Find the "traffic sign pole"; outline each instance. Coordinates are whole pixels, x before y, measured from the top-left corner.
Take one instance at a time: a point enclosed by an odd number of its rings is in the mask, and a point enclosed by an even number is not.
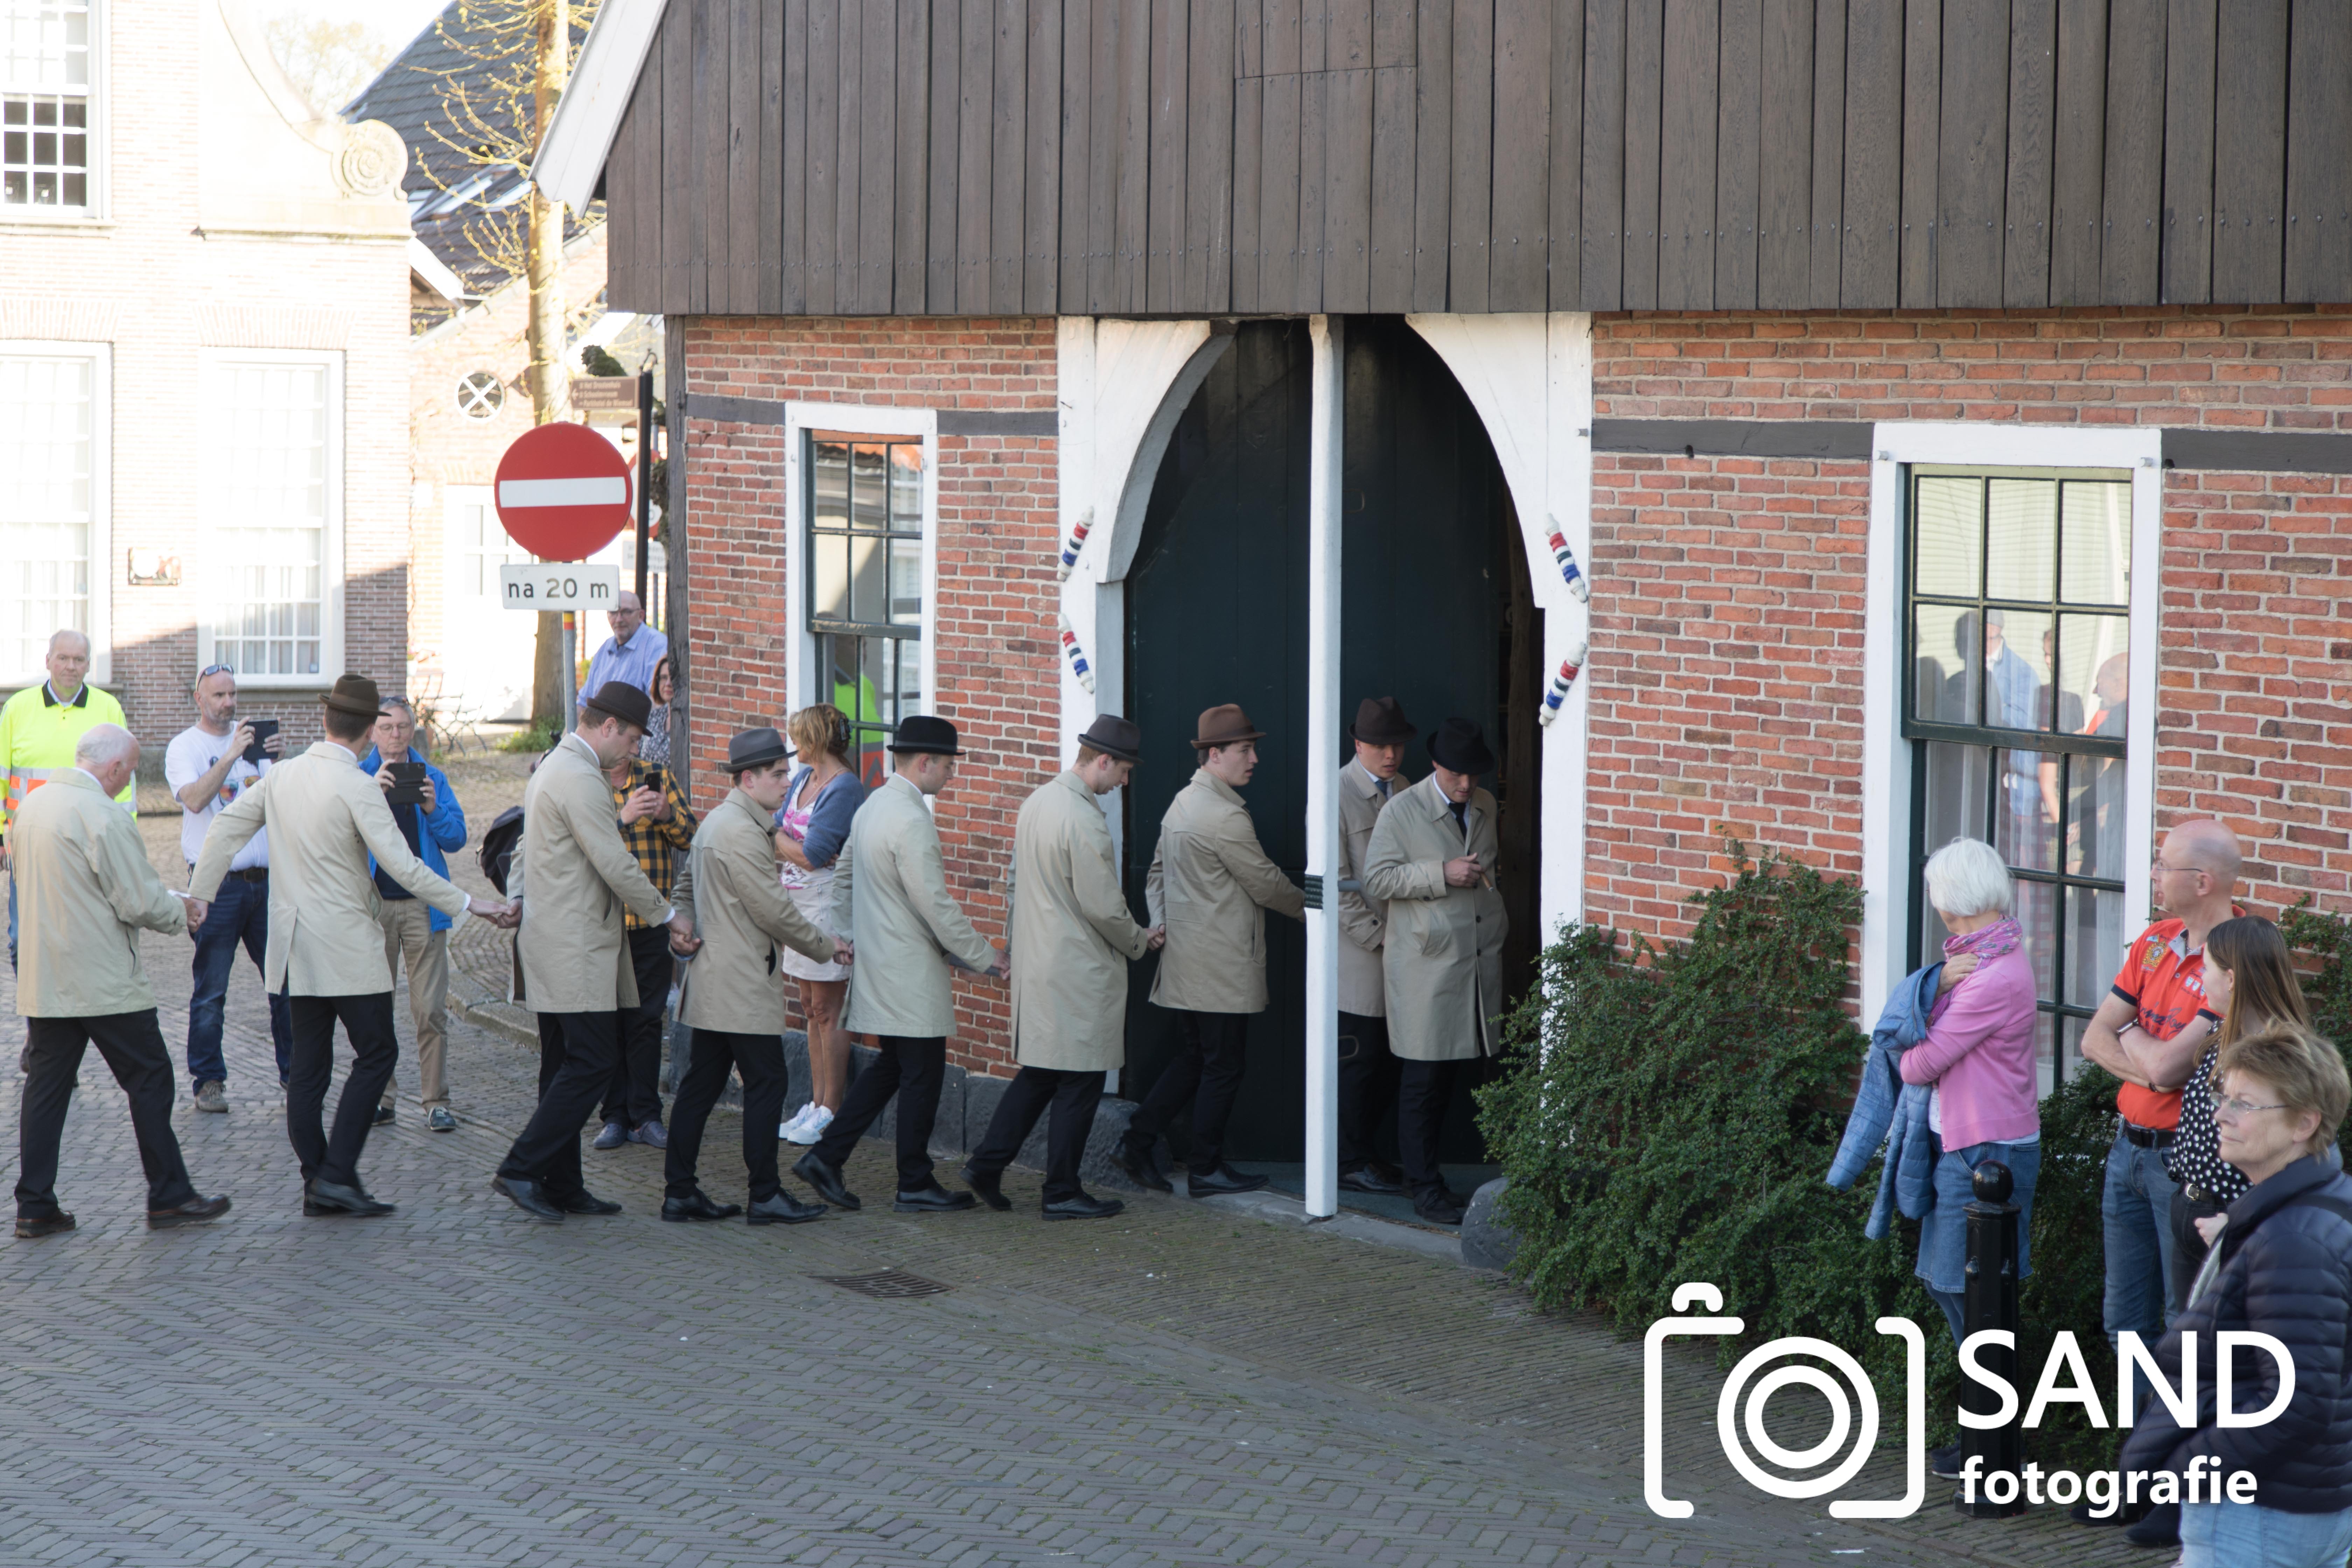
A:
[[[653,376],[649,370],[638,375],[638,483],[636,489],[636,554],[635,590],[646,620],[655,621],[651,605],[647,604],[649,560],[649,511],[651,501],[653,452]]]

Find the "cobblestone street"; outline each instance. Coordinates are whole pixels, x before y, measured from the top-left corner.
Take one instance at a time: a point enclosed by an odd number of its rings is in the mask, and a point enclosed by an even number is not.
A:
[[[912,1216],[889,1213],[887,1163],[870,1143],[851,1169],[868,1208],[791,1230],[660,1225],[658,1154],[641,1148],[588,1156],[591,1184],[627,1212],[550,1228],[521,1224],[488,1180],[530,1101],[532,1054],[496,1033],[453,1020],[450,1071],[461,1130],[425,1132],[404,1058],[401,1121],[370,1141],[364,1176],[400,1213],[379,1222],[302,1219],[256,978],[242,967],[231,991],[229,1116],[175,1115],[193,1174],[238,1206],[214,1227],[149,1233],[123,1100],[93,1054],[68,1128],[59,1192],[81,1229],[0,1251],[0,1564],[313,1565],[325,1564],[1154,1564],[2034,1563],[2128,1561],[2110,1531],[2090,1541],[2047,1509],[2003,1524],[1957,1520],[1937,1486],[1916,1519],[1868,1527],[1750,1493],[1713,1458],[1714,1369],[1693,1359],[1674,1368],[1669,1473],[1699,1514],[1671,1524],[1641,1502],[1641,1352],[1584,1319],[1537,1315],[1507,1283],[1409,1252],[1149,1194],[1108,1224],[1041,1226],[1034,1173],[1012,1173],[1014,1213]],[[175,1060],[185,1031],[186,941],[147,939]],[[870,1300],[817,1278],[898,1268],[950,1288],[924,1299]],[[704,1179],[718,1197],[742,1197],[734,1121],[719,1117],[705,1145]],[[167,819],[146,819],[151,854],[179,882]],[[8,1172],[21,1078],[0,1073]],[[467,797],[478,834],[496,808]]]

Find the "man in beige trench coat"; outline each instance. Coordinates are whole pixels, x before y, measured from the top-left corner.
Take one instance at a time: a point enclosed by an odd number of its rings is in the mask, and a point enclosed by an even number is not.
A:
[[[1475,781],[1496,763],[1474,721],[1450,717],[1428,741],[1433,775],[1392,798],[1379,817],[1369,842],[1362,880],[1367,896],[1386,901],[1387,927],[1383,979],[1391,1049],[1401,1061],[1399,1144],[1403,1173],[1418,1215],[1434,1224],[1459,1224],[1465,1201],[1446,1187],[1438,1163],[1439,1138],[1462,1063],[1493,1056],[1497,1048],[1502,946],[1508,921],[1492,874],[1498,854],[1496,802]]]
[[[73,763],[24,801],[9,837],[21,916],[16,1009],[27,1020],[15,1235],[28,1239],[74,1229],[76,1218],[59,1206],[55,1189],[62,1130],[86,1046],[93,1043],[129,1100],[134,1134],[147,1180],[147,1223],[159,1229],[215,1219],[231,1208],[227,1196],[200,1196],[190,1180],[172,1125],[174,1076],[138,949],[141,929],[175,934],[189,929],[187,917],[151,866],[131,814],[115,801],[135,774],[141,747],[121,726],[100,722],[78,737]]]
[[[1380,1160],[1380,1129],[1394,1130],[1399,1071],[1389,1043],[1383,966],[1387,925],[1386,905],[1361,891],[1361,878],[1374,826],[1391,798],[1411,787],[1412,781],[1401,772],[1402,758],[1415,733],[1395,697],[1365,698],[1349,731],[1354,756],[1336,775],[1339,835],[1337,867],[1339,941],[1337,947],[1339,1034],[1337,1142],[1339,1189],[1373,1194],[1395,1194],[1404,1191],[1400,1171]]]
[[[1303,921],[1304,895],[1265,854],[1241,795],[1257,765],[1255,742],[1264,737],[1238,705],[1225,704],[1202,713],[1193,743],[1200,767],[1167,809],[1146,885],[1151,923],[1168,933],[1150,1000],[1180,1015],[1183,1047],[1155,1080],[1112,1158],[1126,1173],[1145,1186],[1171,1190],[1157,1165],[1152,1145],[1180,1117],[1189,1120],[1188,1194],[1193,1197],[1253,1191],[1266,1185],[1268,1177],[1235,1172],[1223,1158],[1226,1126],[1244,1075],[1248,1019],[1266,1007],[1265,911]]]
[[[1164,931],[1141,927],[1132,920],[1119,884],[1108,826],[1097,797],[1126,784],[1139,755],[1139,730],[1124,717],[1103,715],[1080,737],[1077,762],[1029,796],[1016,818],[1010,951],[1013,1048],[1019,1068],[962,1174],[992,1208],[1008,1209],[1000,1179],[1049,1105],[1052,1111],[1042,1217],[1050,1221],[1107,1217],[1123,1211],[1123,1203],[1090,1196],[1079,1184],[1079,1167],[1108,1071],[1123,1066],[1128,963],[1161,945]]]
[[[268,831],[271,855],[266,983],[288,997],[293,1051],[288,1094],[288,1132],[303,1175],[305,1215],[382,1215],[394,1210],[365,1191],[356,1167],[399,1054],[392,1011],[393,981],[380,917],[382,901],[369,862],[460,929],[470,913],[508,924],[507,905],[476,901],[427,867],[409,849],[377,783],[360,768],[383,707],[374,680],[347,672],[321,700],[325,739],[277,765],[212,820],[191,877],[192,912],[215,898],[235,857],[258,831]],[[321,1129],[322,1104],[333,1072],[333,1028],[340,1020],[355,1053],[330,1132]]]
[[[651,700],[640,688],[612,680],[589,696],[577,729],[564,736],[540,763],[526,789],[523,838],[517,853],[528,876],[515,951],[524,1005],[539,1016],[541,1052],[540,1104],[503,1160],[492,1185],[539,1223],[561,1223],[565,1215],[613,1215],[622,1206],[589,1194],[582,1180],[578,1135],[609,1084],[619,1054],[618,1013],[637,1004],[634,965],[624,934],[624,907],[648,924],[670,926],[674,952],[688,954],[696,947],[692,921],[650,883],[621,837],[605,771],[635,752],[650,717]]]
[[[894,773],[858,806],[836,864],[831,914],[837,932],[849,936],[860,961],[850,980],[843,1028],[877,1038],[879,1056],[857,1079],[816,1144],[796,1163],[793,1173],[835,1206],[856,1208],[860,1202],[844,1184],[840,1170],[857,1141],[896,1096],[897,1209],[900,1212],[948,1212],[973,1207],[971,1193],[948,1193],[937,1181],[929,1150],[944,1076],[947,1037],[955,1026],[950,967],[1002,978],[1007,972],[1002,954],[975,931],[949,891],[938,829],[925,803],[952,781],[961,752],[954,724],[934,715],[903,718],[890,742]]]

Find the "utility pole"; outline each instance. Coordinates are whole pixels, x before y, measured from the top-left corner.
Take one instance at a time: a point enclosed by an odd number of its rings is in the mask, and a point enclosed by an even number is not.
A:
[[[569,367],[566,362],[566,305],[562,289],[563,215],[562,206],[534,186],[528,198],[528,228],[526,237],[528,377],[535,426],[551,422],[568,412]],[[535,0],[532,144],[535,149],[547,133],[568,78],[571,39],[570,0]],[[532,705],[534,724],[554,719],[559,729],[570,728],[562,693],[570,685],[572,653],[566,615],[543,613],[539,616]]]

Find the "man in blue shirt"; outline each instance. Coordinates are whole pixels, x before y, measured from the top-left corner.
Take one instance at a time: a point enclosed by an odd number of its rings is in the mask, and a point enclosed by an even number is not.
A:
[[[396,980],[404,957],[426,1126],[436,1132],[453,1131],[457,1123],[448,1105],[446,1079],[448,917],[417,900],[371,861],[371,868],[379,894],[387,963]],[[384,762],[422,763],[425,769],[422,804],[393,805],[392,815],[413,852],[436,874],[447,877],[446,852],[463,849],[468,831],[460,804],[445,773],[412,747],[416,719],[404,698],[387,699],[374,730],[375,749],[360,764],[389,793],[394,782]],[[374,1121],[380,1126],[394,1121],[394,1081],[387,1079]]]
[[[645,624],[642,603],[635,593],[625,589],[618,594],[614,608],[607,616],[614,634],[595,651],[580,690],[579,703],[583,709],[589,697],[611,681],[625,681],[652,695],[656,668],[669,650],[666,635]]]

